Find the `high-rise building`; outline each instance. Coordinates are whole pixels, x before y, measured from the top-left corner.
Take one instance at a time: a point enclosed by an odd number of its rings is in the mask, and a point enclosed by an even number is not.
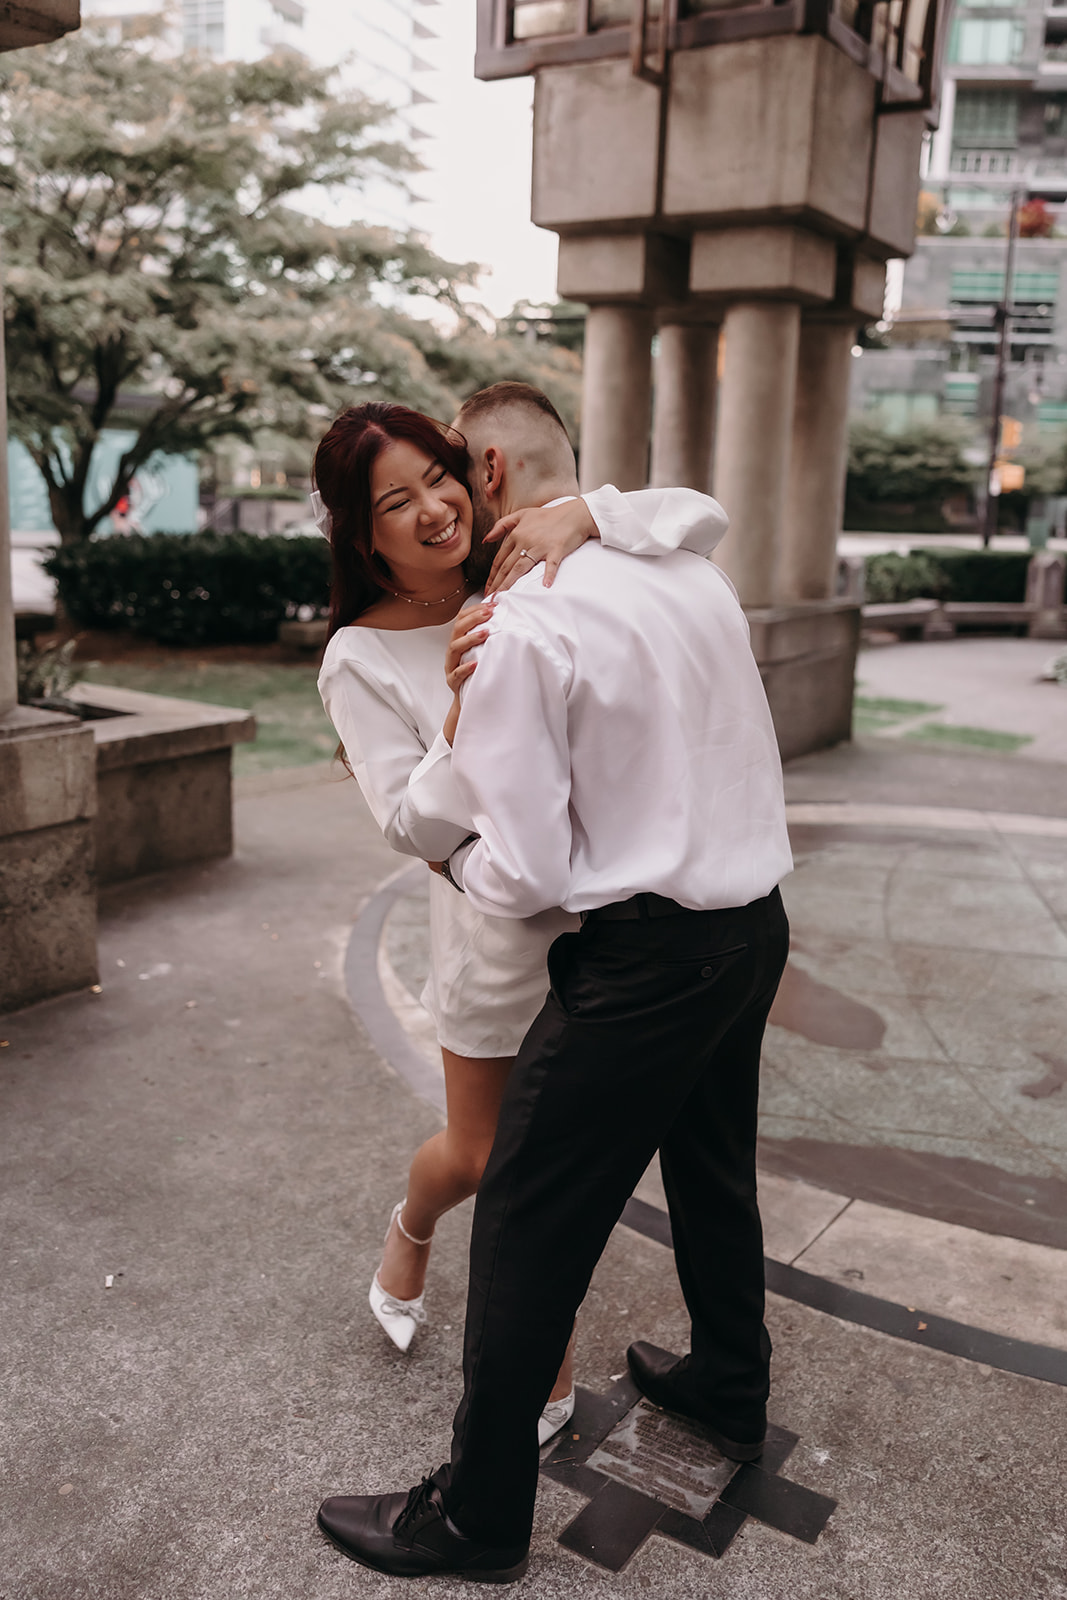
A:
[[[112,22],[117,32],[128,35],[143,26],[143,19],[166,13],[174,19],[165,36],[168,48],[200,52],[220,59],[253,60],[281,49],[296,52],[317,66],[337,68],[341,84],[393,109],[387,133],[417,153],[426,166],[432,162],[433,118],[434,31],[429,21],[439,0],[256,0],[184,0],[168,10],[164,0],[83,0],[82,16]],[[419,174],[406,187],[374,181],[361,193],[360,212],[366,220],[404,230],[419,227]]]
[[[1022,221],[1009,297],[1012,309],[1005,409],[1046,431],[1067,423],[1067,237],[1059,237],[1067,223],[1067,103],[1067,5],[1051,0],[1018,0],[1018,4],[958,0],[948,42],[939,127],[930,140],[924,180],[922,233],[914,256],[903,266],[899,308],[891,318],[890,349],[866,352],[856,364],[855,399],[859,408],[878,411],[893,425],[944,412],[983,417],[991,403],[991,377],[997,343],[995,309],[1004,294],[1008,224],[1015,196]]]

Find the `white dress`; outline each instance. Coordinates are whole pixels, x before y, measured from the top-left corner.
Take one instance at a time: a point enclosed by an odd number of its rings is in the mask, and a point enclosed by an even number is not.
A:
[[[450,752],[440,732],[452,700],[443,669],[453,622],[399,631],[352,625],[339,629],[328,643],[318,684],[327,714],[341,739],[361,792],[390,845],[402,854],[435,861],[449,857],[472,831],[470,819],[447,815],[455,794],[441,779]],[[430,882],[431,971],[421,999],[436,1023],[440,1045],[463,1057],[514,1056],[547,994],[546,955],[554,938],[578,925],[578,919],[558,909],[529,919],[484,917],[444,879],[433,873]],[[645,490],[624,496],[609,486],[585,496],[605,544],[640,555],[660,555],[681,546],[708,555],[725,530],[726,517],[715,501],[690,490]]]

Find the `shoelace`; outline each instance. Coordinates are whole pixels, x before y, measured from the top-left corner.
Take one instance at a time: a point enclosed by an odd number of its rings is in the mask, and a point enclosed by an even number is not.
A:
[[[430,1477],[424,1476],[421,1481],[410,1490],[404,1507],[398,1516],[394,1525],[394,1537],[413,1534],[415,1530],[411,1525],[417,1523],[421,1516],[430,1510],[429,1497],[436,1486]]]

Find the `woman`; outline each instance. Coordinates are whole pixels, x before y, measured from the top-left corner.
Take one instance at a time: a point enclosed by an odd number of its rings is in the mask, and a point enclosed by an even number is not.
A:
[[[318,447],[313,471],[333,550],[330,637],[319,681],[322,698],[365,798],[389,842],[401,852],[437,862],[450,856],[467,834],[436,801],[442,739],[450,743],[459,706],[443,675],[481,635],[487,609],[478,608],[453,631],[452,621],[478,591],[486,560],[473,546],[465,442],[454,431],[397,404],[371,403],[342,412]],[[436,874],[430,880],[431,972],[422,1000],[437,1024],[446,1084],[447,1123],[413,1157],[406,1197],[394,1208],[369,1298],[374,1315],[399,1349],[408,1350],[417,1325],[425,1321],[423,1288],[434,1227],[439,1217],[475,1191],[491,1147],[501,1096],[516,1050],[545,997],[547,947],[574,922],[561,911],[525,922],[483,917]],[[665,549],[678,540],[649,541],[657,496],[646,490],[640,514],[609,488],[540,513],[542,533],[528,538],[528,561],[557,560],[591,536],[590,511],[619,548]],[[570,1351],[538,1428],[542,1443],[566,1423],[574,1409]],[[710,521],[720,533],[725,520],[715,503],[694,495],[688,525],[699,524],[705,550]]]

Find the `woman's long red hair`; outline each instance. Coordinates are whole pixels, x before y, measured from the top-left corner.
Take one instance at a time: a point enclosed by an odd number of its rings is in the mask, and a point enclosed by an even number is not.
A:
[[[388,565],[374,552],[371,477],[374,460],[390,442],[408,440],[441,465],[469,491],[467,442],[454,429],[398,403],[370,402],[343,410],[318,445],[313,464],[313,479],[331,518],[332,571],[329,620],[329,636],[354,621],[391,587]],[[473,546],[463,570],[473,585],[485,580],[486,563],[483,552]]]

